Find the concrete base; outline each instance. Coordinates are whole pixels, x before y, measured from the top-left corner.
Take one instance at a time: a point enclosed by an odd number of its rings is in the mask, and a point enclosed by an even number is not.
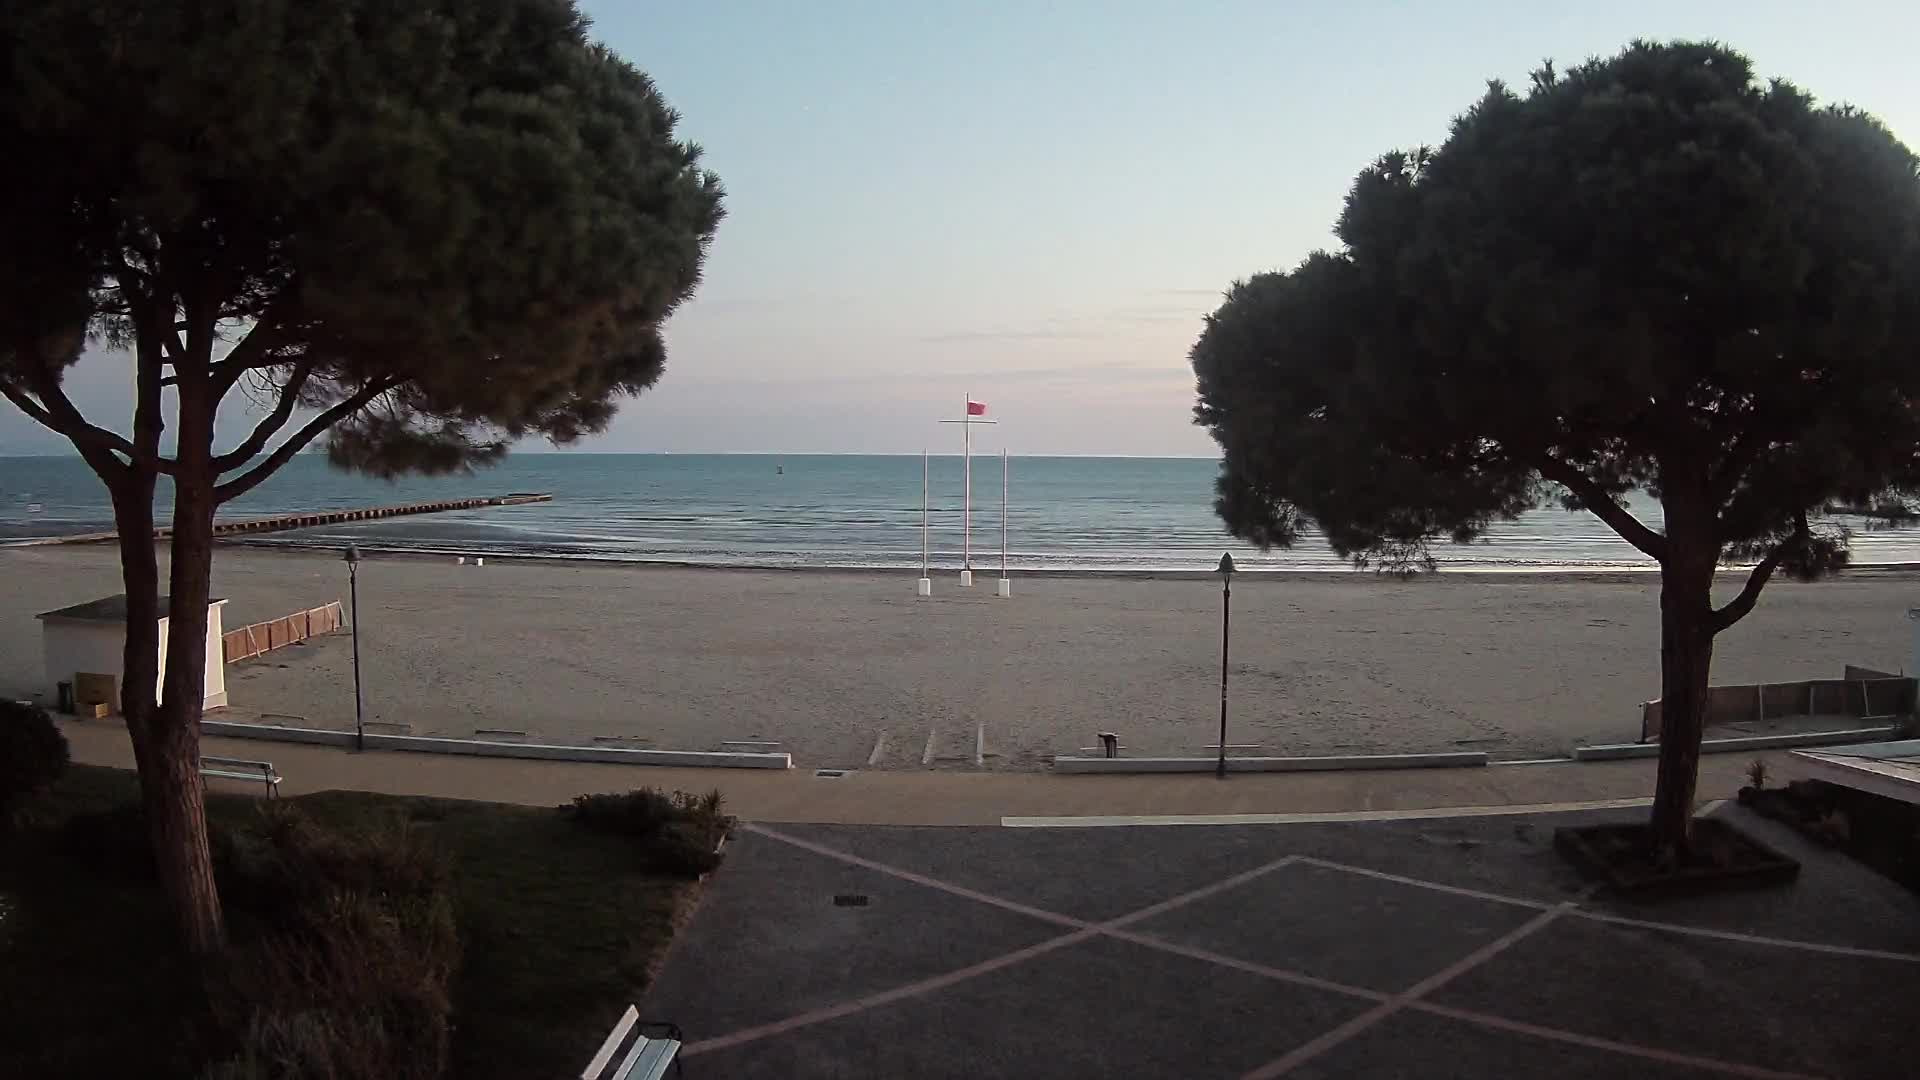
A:
[[[1447,752],[1423,754],[1327,756],[1317,757],[1228,757],[1226,763],[1228,772],[1272,772],[1393,769],[1485,766],[1489,759],[1485,752]],[[1166,773],[1210,773],[1217,770],[1217,757],[1191,758],[1120,758],[1056,756],[1053,762],[1054,772],[1088,774]]]
[[[1901,729],[1899,725],[1866,728],[1812,732],[1804,732],[1703,740],[1701,746],[1702,754],[1752,751],[1797,747],[1811,747],[1882,741],[1897,736]],[[1573,758],[1578,761],[1612,760],[1657,757],[1661,749],[1657,742],[1581,746],[1573,749]]]
[[[971,587],[973,584],[973,573],[969,570],[964,570],[960,572],[960,583],[961,587]]]
[[[997,589],[997,596],[1003,598],[1007,598],[1011,596],[1011,586],[1010,579],[1003,577],[998,580]]]
[[[667,766],[769,769],[791,769],[791,754],[652,750],[514,743],[370,733],[364,735],[364,746],[369,749],[480,756]],[[200,724],[205,735],[349,747],[355,744],[354,732],[205,720]]]
[[[917,595],[923,597],[929,597],[931,594],[931,579],[924,577],[917,580]]]

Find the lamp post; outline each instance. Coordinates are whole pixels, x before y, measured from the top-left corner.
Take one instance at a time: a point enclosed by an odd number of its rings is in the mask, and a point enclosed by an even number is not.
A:
[[[343,557],[349,569],[350,582],[352,652],[354,678],[356,727],[355,732],[355,752],[364,751],[364,730],[358,628],[357,601],[357,566],[361,558],[356,546],[350,545],[345,551]]]
[[[1227,721],[1227,699],[1231,581],[1235,568],[1230,553],[1224,553],[1216,569],[1221,577],[1223,588],[1222,629],[1222,658],[1220,692],[1220,720],[1217,771],[1217,778],[1226,779]]]

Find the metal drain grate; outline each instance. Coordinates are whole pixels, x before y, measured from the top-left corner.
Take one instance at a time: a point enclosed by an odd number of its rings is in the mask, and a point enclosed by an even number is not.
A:
[[[864,907],[869,905],[869,897],[865,894],[835,894],[833,901],[836,907]]]
[[[849,770],[837,769],[816,769],[813,775],[817,778],[843,778],[848,775]]]

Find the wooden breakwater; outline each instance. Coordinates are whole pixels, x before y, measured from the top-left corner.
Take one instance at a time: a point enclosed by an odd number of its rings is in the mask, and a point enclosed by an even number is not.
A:
[[[223,521],[216,521],[213,528],[215,536],[224,536],[273,532],[359,521],[432,513],[505,506],[551,501],[553,497],[550,493],[512,493],[502,496],[404,504]],[[106,542],[118,538],[115,532],[96,532],[38,539],[22,542],[29,544],[61,544]],[[154,530],[154,540],[170,540],[172,528],[161,527]]]

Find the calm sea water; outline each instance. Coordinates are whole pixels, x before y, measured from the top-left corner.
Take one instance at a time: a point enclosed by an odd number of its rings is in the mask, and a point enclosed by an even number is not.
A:
[[[750,566],[913,567],[921,560],[921,461],[917,457],[829,456],[526,454],[474,475],[385,482],[335,471],[317,457],[303,457],[226,509],[232,518],[531,491],[551,492],[554,502],[307,529],[260,538],[264,542],[300,546],[341,546]],[[1334,569],[1344,565],[1315,537],[1291,550],[1263,554],[1227,536],[1210,506],[1216,462],[1196,459],[1014,458],[1006,526],[1010,566],[1034,569],[1208,569],[1225,549],[1248,569]],[[1494,530],[1483,543],[1436,548],[1444,564],[1460,568],[1520,570],[1648,568],[1649,562],[1589,515],[1545,508]],[[103,488],[77,458],[0,458],[0,541],[111,528]],[[962,545],[962,463],[956,456],[931,460],[931,544],[934,566],[958,567]],[[1000,461],[974,458],[974,566],[997,568],[1001,548]],[[1920,527],[1869,529],[1854,521],[1857,563],[1920,562]],[[1639,499],[1634,509],[1657,526],[1658,507]]]

